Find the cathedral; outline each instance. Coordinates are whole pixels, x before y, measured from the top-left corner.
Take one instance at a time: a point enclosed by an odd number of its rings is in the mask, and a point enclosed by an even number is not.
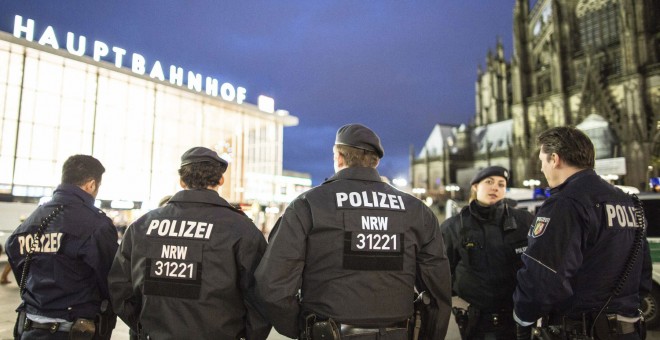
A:
[[[546,128],[569,125],[582,129],[592,140],[596,150],[596,171],[614,183],[637,187],[644,192],[648,186],[649,177],[660,176],[660,0],[536,0],[531,6],[529,0],[515,0],[513,15],[513,54],[510,61],[505,59],[502,43],[498,40],[495,52],[488,52],[484,69],[479,67],[475,89],[475,116],[472,123],[459,126],[437,125],[419,154],[411,156],[412,187],[426,188],[429,195],[442,194],[445,186],[455,183],[467,190],[472,172],[489,165],[501,165],[512,170],[512,186],[521,187],[526,180],[536,179],[547,185],[540,169],[536,136]]]

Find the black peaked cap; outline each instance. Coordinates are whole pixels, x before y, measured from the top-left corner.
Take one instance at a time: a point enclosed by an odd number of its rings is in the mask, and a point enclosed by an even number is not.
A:
[[[470,183],[472,185],[480,182],[485,178],[492,176],[499,176],[505,178],[508,183],[510,174],[506,168],[499,166],[490,166],[479,171],[472,179]]]
[[[345,145],[365,150],[374,152],[381,158],[384,156],[384,151],[379,138],[373,131],[365,126],[358,124],[348,124],[343,126],[337,131],[335,144]]]
[[[191,164],[195,163],[206,162],[214,162],[220,164],[222,168],[222,172],[226,171],[228,166],[228,162],[220,157],[216,152],[207,148],[203,147],[193,147],[185,152],[181,157],[181,167]]]

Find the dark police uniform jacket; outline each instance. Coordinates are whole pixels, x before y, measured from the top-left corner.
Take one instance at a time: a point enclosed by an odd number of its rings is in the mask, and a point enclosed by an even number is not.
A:
[[[523,256],[524,268],[517,273],[518,285],[514,294],[515,314],[521,321],[532,322],[549,313],[578,319],[585,312],[596,312],[602,308],[618,282],[632,248],[639,226],[635,221],[635,210],[632,199],[619,189],[603,180],[592,169],[577,172],[551,191],[551,195],[539,209],[529,233],[529,245]],[[639,317],[640,295],[651,289],[651,263],[647,241],[643,239],[642,249],[620,293],[612,299],[605,311],[629,317]]]
[[[129,226],[113,264],[109,277],[112,298],[117,314],[135,331],[139,322],[143,333],[153,339],[203,339],[234,340],[241,336],[250,339],[266,339],[271,327],[257,312],[253,303],[253,273],[266,247],[266,240],[250,219],[219,196],[217,192],[205,189],[197,190],[183,190],[175,194],[165,206],[147,213]]]
[[[522,267],[521,256],[527,245],[527,236],[533,217],[528,211],[509,207],[503,200],[488,208],[476,206],[476,201],[463,208],[459,214],[446,220],[441,227],[450,263],[453,283],[452,288],[454,293],[481,311],[493,313],[504,310],[513,311],[512,295],[515,288],[516,272]],[[478,210],[490,214],[484,217]]]
[[[39,226],[44,218],[52,213],[57,206],[63,205],[64,209],[44,230],[39,245],[32,258],[26,283],[26,290],[22,297],[23,305],[18,309],[25,309],[27,313],[72,321],[79,317],[93,319],[100,309],[103,300],[109,300],[107,276],[118,246],[116,230],[111,220],[99,209],[94,206],[94,198],[76,185],[62,184],[56,188],[52,200],[36,209],[14,232],[8,239],[6,247],[9,260],[17,282],[20,282],[26,256]]]
[[[259,299],[264,301],[266,315],[280,334],[297,338],[301,327],[299,315],[312,312],[323,318],[329,317],[341,323],[366,327],[384,326],[405,320],[413,314],[414,286],[418,283],[418,289],[428,291],[439,305],[439,314],[431,323],[436,329],[430,338],[443,339],[447,330],[451,304],[449,267],[437,219],[421,201],[383,182],[375,168],[352,167],[341,170],[321,185],[310,190],[295,199],[285,211],[255,274]],[[300,299],[297,295],[300,288]]]

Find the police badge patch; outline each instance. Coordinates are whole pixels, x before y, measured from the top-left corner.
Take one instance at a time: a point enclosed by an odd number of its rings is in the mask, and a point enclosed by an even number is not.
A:
[[[550,218],[544,217],[537,217],[533,226],[530,230],[530,234],[528,235],[534,238],[540,237],[545,231],[550,221]]]

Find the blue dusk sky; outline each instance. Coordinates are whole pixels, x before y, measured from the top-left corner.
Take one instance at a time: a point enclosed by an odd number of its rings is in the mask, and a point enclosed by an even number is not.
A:
[[[283,1],[224,1],[210,0],[164,1],[0,0],[0,31],[12,32],[16,14],[35,20],[37,36],[48,26],[52,26],[60,41],[60,48],[65,48],[66,33],[70,32],[125,49],[129,53],[139,53],[148,60],[158,60],[164,65],[176,65],[247,89],[246,101],[256,104],[259,94],[275,98],[275,108],[287,110],[299,119],[299,126],[284,128],[284,169],[310,173],[315,186],[333,174],[332,146],[337,128],[348,123],[362,123],[372,128],[381,138],[386,153],[378,170],[389,178],[408,176],[410,146],[418,153],[435,123],[460,124],[473,120],[475,109],[475,83],[478,65],[484,65],[488,49],[494,50],[498,35],[502,40],[507,58],[511,55],[513,0],[439,0],[401,1],[379,0],[323,1],[305,0]]]

